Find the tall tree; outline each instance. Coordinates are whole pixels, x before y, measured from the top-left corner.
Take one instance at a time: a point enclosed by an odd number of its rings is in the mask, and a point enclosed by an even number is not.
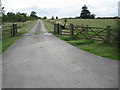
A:
[[[37,16],[35,11],[32,11],[30,15],[30,17],[34,18],[38,18],[38,16]]]
[[[58,19],[58,16],[56,16],[56,19]]]
[[[54,20],[54,16],[53,15],[51,19]]]
[[[90,11],[86,9],[88,9],[86,5],[85,4],[82,8],[81,14],[80,17],[82,18],[86,18],[84,19],[89,18],[90,18]]]
[[[11,12],[9,12],[7,13],[8,19],[9,22],[14,22],[15,20],[15,13]]]
[[[44,15],[43,19],[47,19],[46,15],[45,17]]]

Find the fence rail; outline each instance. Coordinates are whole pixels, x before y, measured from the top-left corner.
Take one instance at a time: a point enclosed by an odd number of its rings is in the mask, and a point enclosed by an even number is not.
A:
[[[17,24],[14,24],[10,26],[2,26],[1,33],[2,31],[2,39],[9,38],[7,37],[12,37],[16,36],[17,32]]]
[[[63,29],[61,24],[57,23],[59,24],[54,24],[54,34],[57,35],[72,35],[70,36],[77,35],[84,35],[86,39],[90,39],[93,38],[94,39],[95,38],[103,40],[105,42],[110,43],[111,39],[110,41],[112,35],[111,31],[112,32],[111,26],[110,25],[105,28],[97,27],[89,27],[88,25],[86,26],[80,25],[82,26],[76,26],[72,24],[65,26],[65,28]]]

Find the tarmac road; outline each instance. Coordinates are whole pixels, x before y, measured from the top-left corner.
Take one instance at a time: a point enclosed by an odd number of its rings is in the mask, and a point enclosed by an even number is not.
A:
[[[2,65],[2,87],[5,88],[117,88],[118,86],[118,63],[117,61],[104,58],[97,56],[81,50],[59,39],[53,35],[45,34],[47,35],[31,35],[33,34],[27,35],[28,34],[21,36],[21,39],[17,40],[12,46],[3,53],[2,58],[3,58]],[[29,33],[38,33],[40,32],[47,33],[47,31],[44,26],[41,20],[38,20],[37,24],[35,26]]]

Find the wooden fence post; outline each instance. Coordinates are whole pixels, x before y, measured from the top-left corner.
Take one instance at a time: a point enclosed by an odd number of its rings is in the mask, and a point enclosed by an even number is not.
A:
[[[54,33],[56,36],[56,24],[54,24]]]
[[[70,24],[70,35],[73,36],[74,34],[74,28],[73,24]]]
[[[11,37],[13,37],[13,26],[14,25],[10,26],[11,30]]]
[[[16,35],[18,33],[17,30],[17,24],[15,24],[15,29]]]
[[[58,33],[58,24],[54,24],[54,34],[57,35]]]
[[[110,25],[106,27],[107,32],[106,39],[106,43],[110,43],[111,31],[111,25]]]
[[[60,24],[58,22],[57,27],[57,35],[59,35],[59,26]]]
[[[87,24],[86,33],[85,38],[88,39],[88,34],[89,26]]]
[[[15,24],[13,24],[13,29],[12,27],[13,31],[13,36],[15,36]]]
[[[62,34],[61,31],[61,26],[62,25],[58,24],[58,34],[61,35]]]

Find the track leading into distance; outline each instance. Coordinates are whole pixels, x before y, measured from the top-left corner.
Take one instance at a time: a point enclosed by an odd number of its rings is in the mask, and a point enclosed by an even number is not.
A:
[[[2,58],[2,87],[5,88],[117,88],[118,86],[118,62],[113,60],[111,60],[97,56],[81,50],[59,39],[53,35],[46,34],[47,32],[41,20],[38,20],[37,24],[34,27],[29,33],[30,34],[23,35],[21,39],[17,40],[12,46],[3,53]],[[44,33],[41,35],[34,35],[31,33]]]

